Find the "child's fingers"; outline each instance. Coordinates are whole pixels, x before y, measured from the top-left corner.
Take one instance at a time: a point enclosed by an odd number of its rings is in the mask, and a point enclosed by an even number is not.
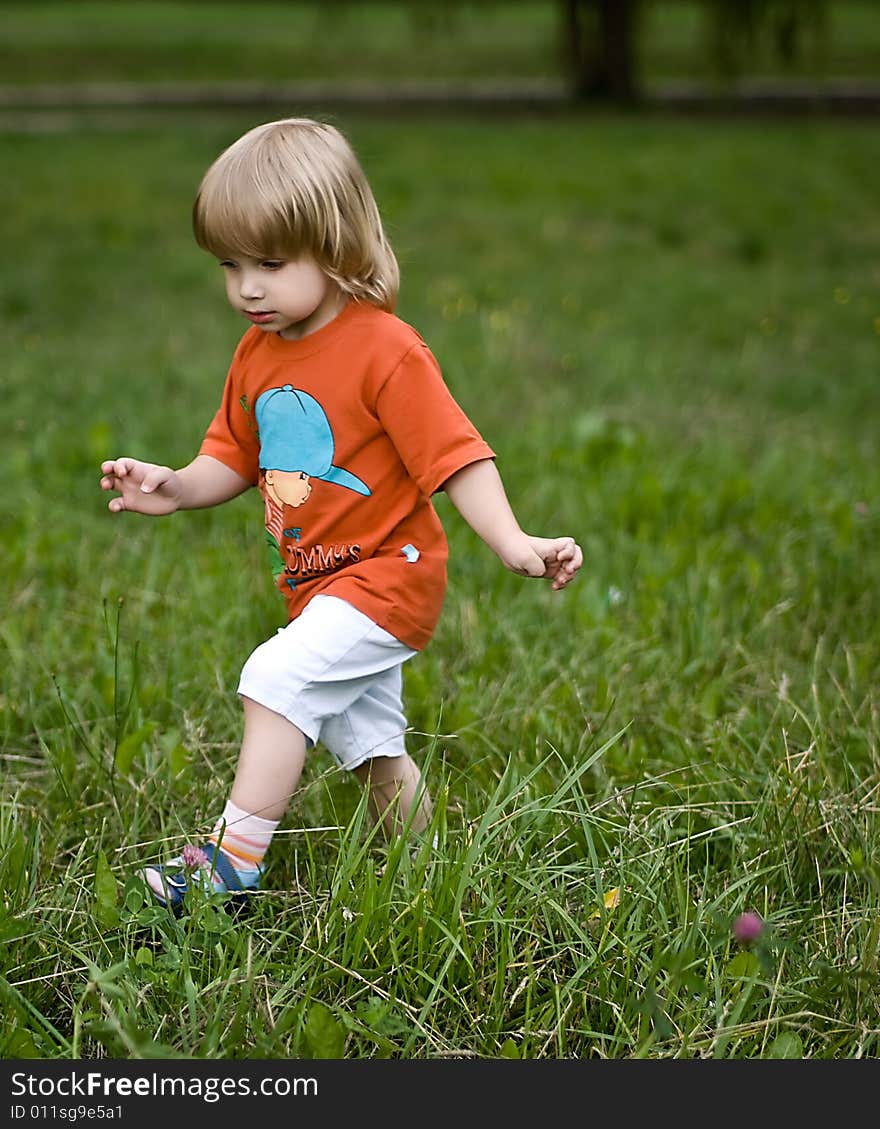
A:
[[[124,488],[124,481],[136,470],[136,461],[130,458],[119,458],[105,461],[101,464],[102,477],[99,485],[104,490],[115,490],[121,492]],[[122,506],[111,507],[115,512],[126,507]]]
[[[121,480],[128,472],[129,468],[126,464],[127,460],[117,459],[115,460],[106,460],[101,465],[102,477],[100,481],[101,488],[105,490],[122,490]]]
[[[579,545],[571,538],[562,538],[562,544],[556,553],[556,568],[552,586],[554,590],[558,590],[566,586],[575,576],[583,562],[583,553]]]
[[[557,551],[557,560],[569,567],[577,568],[583,563],[583,554],[579,545],[575,542],[573,538],[567,538],[564,545]]]

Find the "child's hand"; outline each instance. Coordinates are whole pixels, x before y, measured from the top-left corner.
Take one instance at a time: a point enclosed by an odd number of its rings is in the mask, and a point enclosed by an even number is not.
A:
[[[550,579],[554,590],[562,589],[572,580],[583,562],[583,553],[572,537],[548,538],[531,537],[522,531],[511,509],[499,474],[493,459],[483,459],[467,465],[444,482],[443,489],[470,526],[495,553],[508,569],[520,575]]]
[[[545,565],[544,578],[552,580],[552,590],[561,590],[573,579],[583,563],[583,553],[580,547],[572,537],[549,538],[528,537],[529,544]]]
[[[572,537],[540,538],[523,534],[520,544],[503,549],[499,555],[507,568],[521,575],[551,579],[553,590],[560,590],[572,580],[583,563],[583,552]]]
[[[177,474],[171,468],[130,458],[121,458],[102,462],[101,489],[117,491],[120,496],[112,498],[108,505],[109,510],[114,513],[128,511],[157,516],[173,513],[178,509],[181,489]]]

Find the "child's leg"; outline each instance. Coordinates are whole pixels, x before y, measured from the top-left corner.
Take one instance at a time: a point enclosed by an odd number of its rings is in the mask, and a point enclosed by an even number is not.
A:
[[[290,798],[298,786],[305,758],[306,741],[302,732],[284,717],[244,696],[244,730],[240,754],[230,798],[239,808],[268,820],[280,820],[287,808]]]
[[[385,831],[391,839],[400,834],[407,821],[411,819],[410,826],[417,834],[424,831],[431,817],[431,802],[418,768],[408,754],[398,756],[376,756],[357,767],[353,771],[361,783],[369,789],[369,801],[370,809],[377,821],[381,820]]]
[[[321,739],[342,767],[352,771],[369,792],[368,800],[371,812],[390,838],[400,835],[407,823],[416,834],[424,831],[431,817],[431,802],[418,767],[409,756],[406,747],[407,723],[402,704],[402,660],[383,671],[377,672],[363,692],[344,710],[322,726]]]
[[[244,730],[240,755],[229,802],[206,842],[208,856],[202,863],[192,849],[161,867],[145,867],[144,879],[160,900],[178,904],[194,870],[208,870],[215,890],[252,889],[258,885],[264,856],[277,826],[299,781],[304,761],[306,744],[304,735],[286,718],[243,696]],[[190,877],[180,875],[181,868],[189,869]]]
[[[201,876],[209,871],[218,890],[255,886],[260,878],[262,858],[300,778],[307,744],[335,733],[344,750],[339,763],[357,764],[379,747],[398,749],[386,741],[402,743],[406,723],[400,709],[400,664],[415,653],[343,600],[319,595],[311,601],[299,617],[255,649],[243,667],[238,690],[244,704],[245,722],[241,753],[229,802],[203,850],[191,847],[189,859],[202,855],[196,866]],[[192,867],[183,857],[161,867],[148,868],[144,875],[159,899],[179,907]],[[384,817],[394,794],[402,793],[404,819],[409,812],[417,790],[418,773],[413,764],[396,785],[383,777],[386,792],[376,792],[377,809]],[[349,711],[353,703],[364,700],[368,724],[363,731]],[[428,801],[417,815],[420,821],[427,819]],[[394,684],[394,693],[382,683],[385,674]]]

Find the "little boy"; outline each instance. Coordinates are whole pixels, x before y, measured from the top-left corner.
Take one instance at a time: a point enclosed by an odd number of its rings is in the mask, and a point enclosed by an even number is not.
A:
[[[101,487],[115,493],[109,511],[159,515],[220,504],[256,485],[261,493],[273,577],[286,602],[288,623],[247,658],[238,687],[244,710],[244,737],[230,797],[208,840],[166,864],[146,866],[143,876],[158,900],[178,911],[193,881],[239,894],[258,887],[267,848],[299,780],[307,748],[319,741],[369,788],[370,808],[389,834],[426,828],[432,809],[418,769],[406,751],[401,667],[428,643],[438,621],[446,587],[447,543],[430,497],[443,489],[470,526],[512,571],[566,587],[583,563],[582,551],[572,537],[537,538],[522,532],[506,497],[492,451],[449,392],[430,349],[416,331],[393,314],[399,281],[396,259],[386,238],[371,188],[349,143],[334,127],[306,119],[288,119],[255,127],[224,151],[207,170],[194,203],[194,229],[197,243],[221,262],[229,303],[251,324],[234,352],[221,403],[194,460],[179,470],[126,457],[103,462]]]

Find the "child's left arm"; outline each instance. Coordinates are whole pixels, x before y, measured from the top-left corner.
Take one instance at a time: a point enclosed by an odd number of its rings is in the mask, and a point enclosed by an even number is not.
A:
[[[442,487],[464,519],[494,552],[508,569],[521,575],[551,579],[553,590],[560,590],[573,579],[583,562],[583,552],[572,537],[542,538],[528,535],[522,531],[511,508],[499,473],[492,458],[469,464],[451,476]]]

